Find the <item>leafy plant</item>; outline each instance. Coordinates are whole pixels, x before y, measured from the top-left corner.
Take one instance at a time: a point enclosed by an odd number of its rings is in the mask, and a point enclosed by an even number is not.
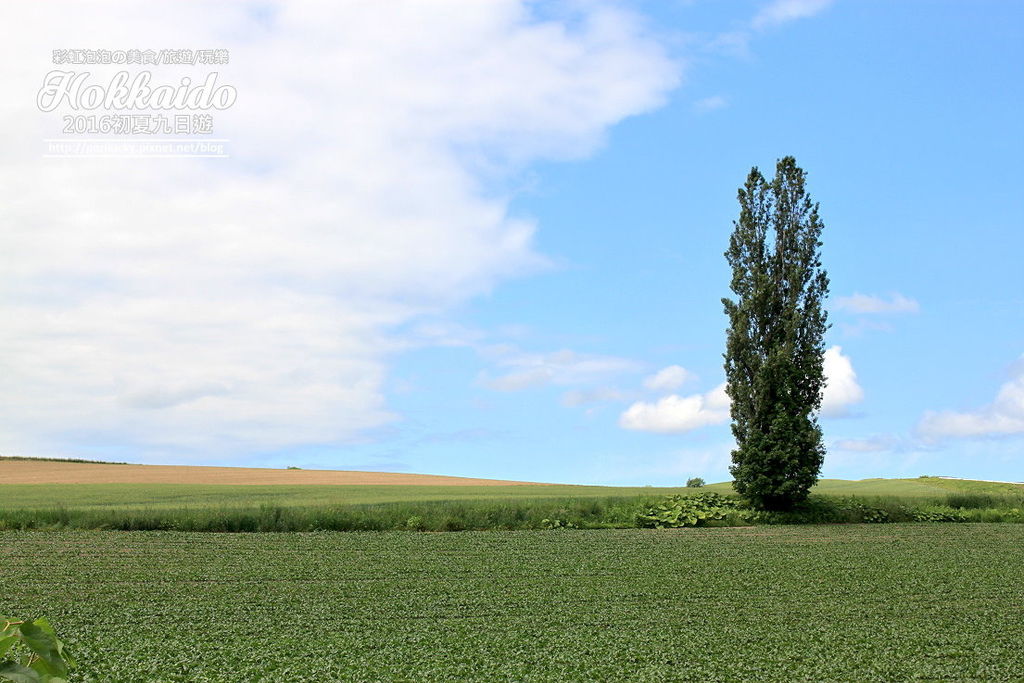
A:
[[[861,512],[862,521],[868,523],[885,523],[890,521],[889,514],[886,510],[880,508],[876,508],[868,506],[861,506],[858,511]]]
[[[699,488],[705,486],[705,482],[702,478],[698,477],[694,477],[687,480],[686,485],[687,488]]]
[[[950,507],[936,506],[930,506],[907,510],[914,521],[919,522],[966,522],[968,517],[961,511]]]
[[[721,520],[741,507],[740,501],[712,492],[689,496],[670,496],[659,503],[648,507],[636,517],[637,526],[643,528],[674,528],[700,526],[711,520]]]
[[[22,683],[63,683],[66,679],[69,669],[74,667],[74,661],[65,650],[64,645],[57,637],[53,629],[44,617],[30,621],[0,617],[0,679]]]
[[[857,523],[884,523],[898,521],[901,516],[898,509],[894,511],[898,514],[895,520],[892,513],[889,509],[870,504],[859,499],[852,498],[841,498],[831,501],[834,507],[837,521],[841,521]]]

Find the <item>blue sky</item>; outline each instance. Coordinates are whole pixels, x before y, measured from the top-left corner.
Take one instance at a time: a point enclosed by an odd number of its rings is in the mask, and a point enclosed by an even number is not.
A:
[[[4,304],[25,317],[4,336],[7,408],[0,450],[10,454],[115,457],[132,461],[376,469],[570,483],[673,485],[693,476],[725,481],[732,442],[720,393],[728,275],[722,254],[737,210],[735,192],[753,164],[770,173],[777,157],[795,155],[825,221],[823,259],[831,277],[830,388],[822,423],[829,450],[823,475],[848,478],[931,474],[1024,481],[1024,285],[1022,88],[1024,7],[1008,2],[889,2],[803,0],[583,3],[537,7],[504,0],[463,15],[403,5],[392,25],[371,10],[317,17],[265,3],[206,16],[204,28],[163,29],[161,10],[143,10],[103,36],[113,47],[141,34],[155,43],[224,44],[233,50],[224,77],[238,86],[239,102],[218,123],[233,145],[231,160],[39,160],[36,148],[16,157],[8,172],[52,191],[21,190],[2,219],[20,264],[4,284]],[[44,32],[43,17],[28,16],[26,85],[46,73],[50,47],[79,40],[75,22]],[[6,111],[9,135],[31,137],[51,121],[29,107]],[[360,22],[363,31],[329,35],[332,46],[298,54],[311,30]],[[140,226],[137,207],[153,207],[157,187],[170,201]],[[97,182],[133,176],[114,198]]]

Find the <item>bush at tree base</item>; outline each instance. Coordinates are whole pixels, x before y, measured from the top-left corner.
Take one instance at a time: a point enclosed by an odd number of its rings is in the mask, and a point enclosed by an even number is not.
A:
[[[742,506],[739,500],[714,493],[702,493],[694,496],[685,496],[673,495],[654,505],[649,507],[637,516],[637,526],[643,528],[674,528],[700,526],[710,521],[722,520]]]

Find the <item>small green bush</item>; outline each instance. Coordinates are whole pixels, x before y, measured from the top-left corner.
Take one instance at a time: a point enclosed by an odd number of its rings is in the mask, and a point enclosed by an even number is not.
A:
[[[815,524],[838,523],[880,523],[904,521],[911,521],[912,517],[909,512],[901,512],[898,506],[884,506],[881,501],[876,505],[858,498],[836,498],[812,495],[803,503],[788,511],[750,511],[745,514],[749,522],[764,524]]]
[[[917,522],[966,522],[967,518],[963,511],[951,507],[941,506],[922,506],[910,509],[908,511],[913,520]]]
[[[741,507],[740,500],[710,492],[689,496],[671,496],[656,504],[648,507],[636,516],[637,526],[643,528],[669,528],[692,527],[705,525],[710,521],[722,520]]]
[[[889,512],[883,508],[871,506],[857,501],[852,501],[846,500],[840,506],[840,510],[852,515],[856,521],[867,523],[884,523],[892,521]]]
[[[700,488],[705,486],[705,482],[702,478],[698,477],[694,477],[687,480],[686,485],[687,488]]]

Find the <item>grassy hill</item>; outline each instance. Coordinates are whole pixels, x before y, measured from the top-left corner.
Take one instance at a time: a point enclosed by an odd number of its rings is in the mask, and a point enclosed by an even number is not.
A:
[[[699,489],[679,487],[624,487],[535,484],[496,484],[487,485],[375,484],[252,484],[92,483],[0,484],[0,509],[25,509],[61,506],[67,508],[119,508],[152,509],[220,507],[229,508],[269,505],[286,507],[355,505],[444,501],[617,498],[627,499],[656,498],[674,494],[687,495],[702,491],[732,494],[731,483],[715,483]],[[821,480],[813,492],[830,496],[890,497],[943,500],[952,493],[998,496],[1024,496],[1024,485],[921,477],[910,479]]]

